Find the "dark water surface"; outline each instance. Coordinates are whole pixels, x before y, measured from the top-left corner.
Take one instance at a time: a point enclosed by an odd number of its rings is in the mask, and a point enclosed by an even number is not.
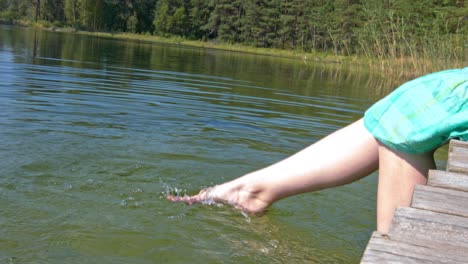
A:
[[[201,188],[226,181],[279,160],[312,143],[329,133],[359,118],[367,107],[383,95],[382,88],[371,83],[368,76],[324,65],[310,65],[285,59],[183,47],[133,42],[9,27],[0,28],[0,263],[277,263],[358,262],[375,224],[376,175],[340,188],[298,196],[277,202],[264,217],[250,218],[227,206],[189,206],[169,203],[163,197],[170,192],[195,193]]]

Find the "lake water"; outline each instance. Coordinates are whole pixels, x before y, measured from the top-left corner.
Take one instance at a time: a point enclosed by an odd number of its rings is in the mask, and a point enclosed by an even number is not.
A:
[[[0,263],[331,263],[358,263],[375,224],[376,174],[344,187],[292,197],[275,203],[263,217],[247,217],[228,206],[190,206],[168,202],[164,197],[169,193],[194,194],[201,188],[226,181],[284,158],[360,117],[365,109],[385,94],[390,87],[366,74],[340,68],[336,65],[316,65],[293,60],[220,51],[136,42],[1,26],[0,34]]]

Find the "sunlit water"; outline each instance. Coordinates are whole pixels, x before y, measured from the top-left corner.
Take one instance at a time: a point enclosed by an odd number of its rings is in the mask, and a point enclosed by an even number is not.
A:
[[[350,185],[331,190],[297,196],[278,202],[263,217],[248,217],[228,206],[191,206],[169,203],[164,197],[167,193],[192,194],[205,187],[223,182],[275,162],[316,141],[327,134],[359,118],[365,109],[384,94],[385,87],[374,85],[365,74],[352,73],[325,65],[308,65],[290,60],[209,50],[122,41],[9,27],[0,28],[0,263],[277,263],[358,262],[375,224],[376,174]]]

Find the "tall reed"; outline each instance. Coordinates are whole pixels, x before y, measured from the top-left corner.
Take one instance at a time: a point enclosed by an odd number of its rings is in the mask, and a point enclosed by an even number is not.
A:
[[[360,48],[357,52],[362,56],[365,56],[370,67],[379,70],[387,75],[412,77],[426,73],[449,68],[464,67],[466,63],[467,53],[466,46],[468,45],[466,24],[460,24],[455,33],[440,31],[432,32],[424,31],[402,17],[395,16],[391,11],[383,19],[375,14],[369,14],[368,23],[362,27],[356,36]]]

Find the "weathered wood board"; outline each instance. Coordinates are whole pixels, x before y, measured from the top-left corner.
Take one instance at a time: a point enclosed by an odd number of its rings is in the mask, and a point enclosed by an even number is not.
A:
[[[456,172],[468,173],[468,142],[465,142],[457,140],[451,140],[449,144],[449,150],[447,166],[447,171]]]
[[[437,212],[468,217],[468,192],[461,191],[442,188],[424,185],[419,185],[414,189],[412,202],[410,207],[428,210]]]
[[[468,142],[457,140],[451,140],[449,144],[449,152],[468,155]]]
[[[388,236],[383,235],[378,232],[374,232],[369,242],[361,261],[361,263],[372,263],[374,264],[387,263],[450,263],[456,264],[466,261],[468,258],[468,254],[458,255],[460,254],[447,255],[447,251],[443,250],[414,245],[403,242],[391,240]]]
[[[468,252],[468,219],[464,217],[435,212],[407,207],[403,207],[396,210],[388,235],[391,239],[404,242],[411,244],[433,248],[438,248],[454,253]]]
[[[435,170],[430,170],[428,178],[428,185],[446,188],[459,190],[464,191],[468,191],[468,174],[450,172]]]

